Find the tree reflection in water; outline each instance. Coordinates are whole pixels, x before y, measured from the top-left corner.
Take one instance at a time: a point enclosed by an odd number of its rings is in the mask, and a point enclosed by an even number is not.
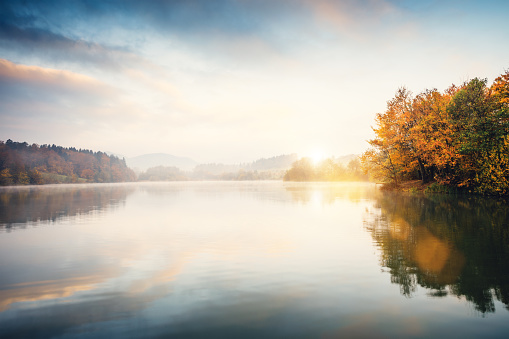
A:
[[[475,305],[475,309],[484,314],[495,311],[495,300],[501,301],[509,311],[509,229],[509,205],[507,200],[468,196],[435,195],[431,196],[420,196],[383,192],[378,192],[374,208],[366,212],[365,227],[372,235],[374,242],[381,251],[380,265],[389,269],[392,282],[400,285],[401,292],[404,296],[411,297],[419,286],[429,289],[428,295],[432,297],[442,297],[449,295],[465,298]]]
[[[58,219],[99,211],[108,208],[114,208],[125,203],[126,197],[135,190],[135,186],[127,184],[80,184],[76,185],[59,185],[12,187],[5,187],[0,189],[0,230],[4,229],[11,230],[19,227],[24,228],[33,223],[44,222],[54,222]]]

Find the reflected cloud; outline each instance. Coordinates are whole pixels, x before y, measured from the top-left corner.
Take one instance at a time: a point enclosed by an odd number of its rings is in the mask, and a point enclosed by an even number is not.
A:
[[[240,258],[253,255],[271,258],[284,255],[293,250],[292,241],[278,230],[271,229],[270,225],[262,225],[256,237],[244,235],[238,227],[239,216],[234,213],[229,217],[208,221],[213,229],[217,222],[226,225],[221,228],[209,230],[202,217],[195,217],[186,210],[181,212],[173,205],[186,200],[189,195],[206,195],[215,194],[216,198],[231,198],[231,194],[251,194],[253,189],[259,189],[255,195],[263,201],[268,195],[273,198],[272,184],[261,190],[259,184],[230,185],[223,183],[200,183],[188,184],[149,183],[145,184],[79,185],[4,188],[0,190],[2,225],[11,230],[46,221],[57,221],[64,218],[81,217],[95,211],[110,211],[120,205],[126,205],[129,198],[135,205],[141,195],[145,200],[147,193],[159,214],[154,216],[149,206],[146,214],[137,215],[119,225],[89,229],[86,225],[77,233],[70,233],[74,237],[85,239],[91,238],[91,247],[80,247],[75,254],[66,249],[66,257],[60,256],[58,251],[39,253],[36,264],[28,255],[26,263],[22,261],[13,262],[1,268],[4,272],[17,270],[17,266],[37,265],[29,276],[14,274],[0,286],[0,312],[10,311],[19,313],[21,318],[33,314],[39,319],[33,328],[51,326],[55,316],[59,317],[59,331],[70,327],[128,317],[130,312],[139,312],[154,300],[170,296],[177,277],[185,272],[203,256],[209,257],[213,261],[233,263]],[[235,288],[235,279],[225,279],[207,271],[207,275],[216,284],[215,289]],[[3,329],[0,333],[24,333],[22,322],[14,322]],[[59,279],[47,280],[30,278],[53,275],[63,276]],[[144,221],[151,232],[140,232],[140,221]],[[184,222],[191,230],[181,227],[175,232],[175,222]],[[96,313],[95,308],[111,304],[103,311]],[[202,227],[201,233],[192,232],[192,227]],[[70,317],[67,313],[80,312],[79,316]],[[161,228],[149,223],[154,221],[161,223]],[[281,187],[277,190],[284,195],[286,191]],[[104,213],[100,219],[107,218],[110,213]],[[226,187],[223,191],[218,189],[218,184]],[[274,312],[274,301],[269,311]],[[118,286],[123,286],[119,294]],[[104,244],[104,239],[111,240]]]
[[[49,303],[36,308],[29,308],[17,311],[18,317],[9,322],[2,323],[0,330],[0,334],[4,337],[43,338],[55,337],[68,333],[71,329],[76,327],[83,329],[89,326],[103,327],[109,321],[126,319],[131,316],[137,311],[153,301],[156,296],[127,295],[120,293],[107,293],[80,300],[77,302]],[[31,319],[30,327],[21,319]],[[132,333],[124,333],[124,336],[131,335]],[[103,332],[108,329],[102,328]]]
[[[21,283],[5,286],[0,289],[0,312],[7,310],[12,304],[26,302],[31,302],[52,299],[56,300],[72,296],[77,292],[88,291],[92,290],[96,288],[95,284],[104,281],[106,277],[100,276],[92,276],[88,277],[84,276],[48,281],[37,281]]]
[[[475,224],[453,225],[454,233],[440,223],[441,217],[463,212],[484,203],[480,201],[432,200],[410,196],[390,195],[377,191],[373,185],[343,183],[209,182],[118,184],[12,188],[11,196],[1,189],[0,200],[5,204],[26,206],[20,210],[37,210],[37,204],[52,206],[30,216],[50,216],[61,208],[73,220],[59,224],[17,232],[0,234],[0,256],[22,249],[17,256],[0,264],[0,337],[53,337],[64,334],[104,335],[141,337],[202,334],[205,328],[208,335],[251,333],[263,337],[271,334],[275,323],[280,329],[282,318],[305,321],[315,316],[303,302],[321,308],[325,299],[332,310],[338,307],[336,300],[346,297],[337,291],[339,275],[343,285],[358,268],[357,261],[338,262],[338,258],[350,254],[351,248],[338,251],[339,237],[353,243],[350,234],[363,235],[362,223],[357,220],[357,234],[348,228],[348,209],[357,208],[357,218],[366,210],[364,223],[380,250],[382,266],[390,268],[391,281],[400,285],[403,294],[411,297],[419,285],[430,291],[428,295],[434,297],[453,295],[466,298],[483,312],[494,311],[493,300],[508,301],[504,275],[495,275],[494,271],[507,272],[505,256],[491,268],[485,261],[494,257],[484,245],[470,254],[464,249],[484,241],[475,235],[483,221],[474,217]],[[371,314],[331,320],[330,334],[364,335],[366,327],[388,329],[377,311]],[[501,222],[507,217],[506,204],[484,204],[492,212],[487,220]],[[307,329],[315,338],[321,326],[292,326],[288,336],[300,335]],[[419,320],[404,328],[407,334],[419,333]],[[93,218],[80,218],[99,209],[102,213]],[[314,204],[330,206],[336,203],[338,208],[317,209]],[[491,245],[499,250],[507,244],[500,242]],[[504,228],[482,228],[486,230],[506,232]],[[317,216],[325,221],[322,229],[317,222]],[[475,243],[461,242],[466,239],[477,239]],[[338,213],[344,213],[347,218],[336,218]],[[372,249],[367,239],[366,244],[371,256]],[[340,274],[333,270],[344,267]],[[458,223],[473,217],[468,215]],[[346,224],[337,226],[340,219]]]

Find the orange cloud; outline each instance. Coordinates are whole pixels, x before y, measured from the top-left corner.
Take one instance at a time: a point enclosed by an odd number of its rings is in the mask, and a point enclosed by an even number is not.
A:
[[[62,89],[99,94],[110,94],[114,91],[111,87],[100,81],[91,77],[81,74],[65,70],[62,70],[17,64],[5,59],[0,59],[0,77],[9,81],[14,81],[33,84],[43,87],[57,87]]]
[[[367,36],[360,31],[376,23],[384,16],[395,12],[395,7],[384,0],[368,0],[364,1],[344,0],[335,1],[333,0],[306,0],[306,3],[311,7],[316,19],[321,22],[327,23],[331,25],[342,35],[357,39],[362,39]]]

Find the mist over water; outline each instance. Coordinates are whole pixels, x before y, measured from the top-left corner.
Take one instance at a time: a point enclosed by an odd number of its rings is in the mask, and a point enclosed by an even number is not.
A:
[[[427,197],[379,192],[373,184],[361,183],[205,182],[178,182],[0,188],[0,337],[65,338],[130,337],[268,337],[409,336],[426,337],[438,335],[469,336],[503,336],[509,329],[509,255],[508,204],[505,200],[473,197],[443,196]]]

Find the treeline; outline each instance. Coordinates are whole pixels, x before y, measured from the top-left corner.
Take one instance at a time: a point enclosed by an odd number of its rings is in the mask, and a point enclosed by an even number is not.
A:
[[[186,174],[177,167],[169,166],[157,166],[148,169],[144,172],[141,172],[138,176],[138,180],[143,181],[185,181],[189,180]]]
[[[281,180],[287,171],[298,158],[297,154],[288,154],[286,155],[281,155],[269,158],[262,158],[250,163],[231,164],[213,163],[202,164],[196,165],[192,171],[184,171],[175,166],[159,166],[148,168],[146,171],[139,173],[138,179],[142,181],[175,181],[198,180],[220,180],[233,181],[256,180]]]
[[[200,164],[196,166],[191,176],[197,179],[212,179],[231,180],[236,177],[242,178],[247,176],[254,178],[250,180],[263,179],[281,179],[286,172],[298,158],[297,154],[288,154],[286,155],[281,155],[269,158],[262,158],[250,163],[230,164],[214,163]]]
[[[109,156],[105,153],[79,149],[73,147],[69,148],[53,145],[45,145],[29,144],[25,142],[15,142],[9,139],[5,142],[0,141],[0,185],[18,185],[60,183],[97,182],[101,183],[135,181],[137,177],[132,170],[127,167],[124,159],[120,159],[114,156]]]
[[[234,181],[257,180],[281,180],[284,174],[284,170],[249,171],[244,169],[226,165],[218,165],[218,170],[212,171],[209,169],[216,166],[209,165],[198,165],[193,171],[185,172],[174,166],[158,166],[150,168],[138,175],[138,180],[143,181],[179,181],[202,180],[221,180]]]
[[[426,90],[414,97],[406,88],[399,89],[394,98],[388,101],[386,112],[376,115],[375,139],[368,141],[371,147],[361,157],[363,170],[376,179],[396,185],[405,180],[421,179],[423,183],[435,181],[444,187],[462,191],[484,194],[509,195],[509,71],[506,71],[489,86],[486,79],[475,78],[459,86],[453,85],[442,93],[435,89]]]
[[[292,163],[298,160],[298,155],[294,153],[294,154],[281,155],[268,158],[262,158],[250,163],[240,167],[246,171],[252,171],[250,172],[259,171],[288,169]]]
[[[282,179],[286,181],[364,181],[368,179],[368,176],[362,172],[359,159],[357,158],[351,160],[346,167],[340,163],[336,162],[331,158],[326,159],[315,165],[313,163],[310,158],[305,157],[295,161],[290,169],[286,173]]]

